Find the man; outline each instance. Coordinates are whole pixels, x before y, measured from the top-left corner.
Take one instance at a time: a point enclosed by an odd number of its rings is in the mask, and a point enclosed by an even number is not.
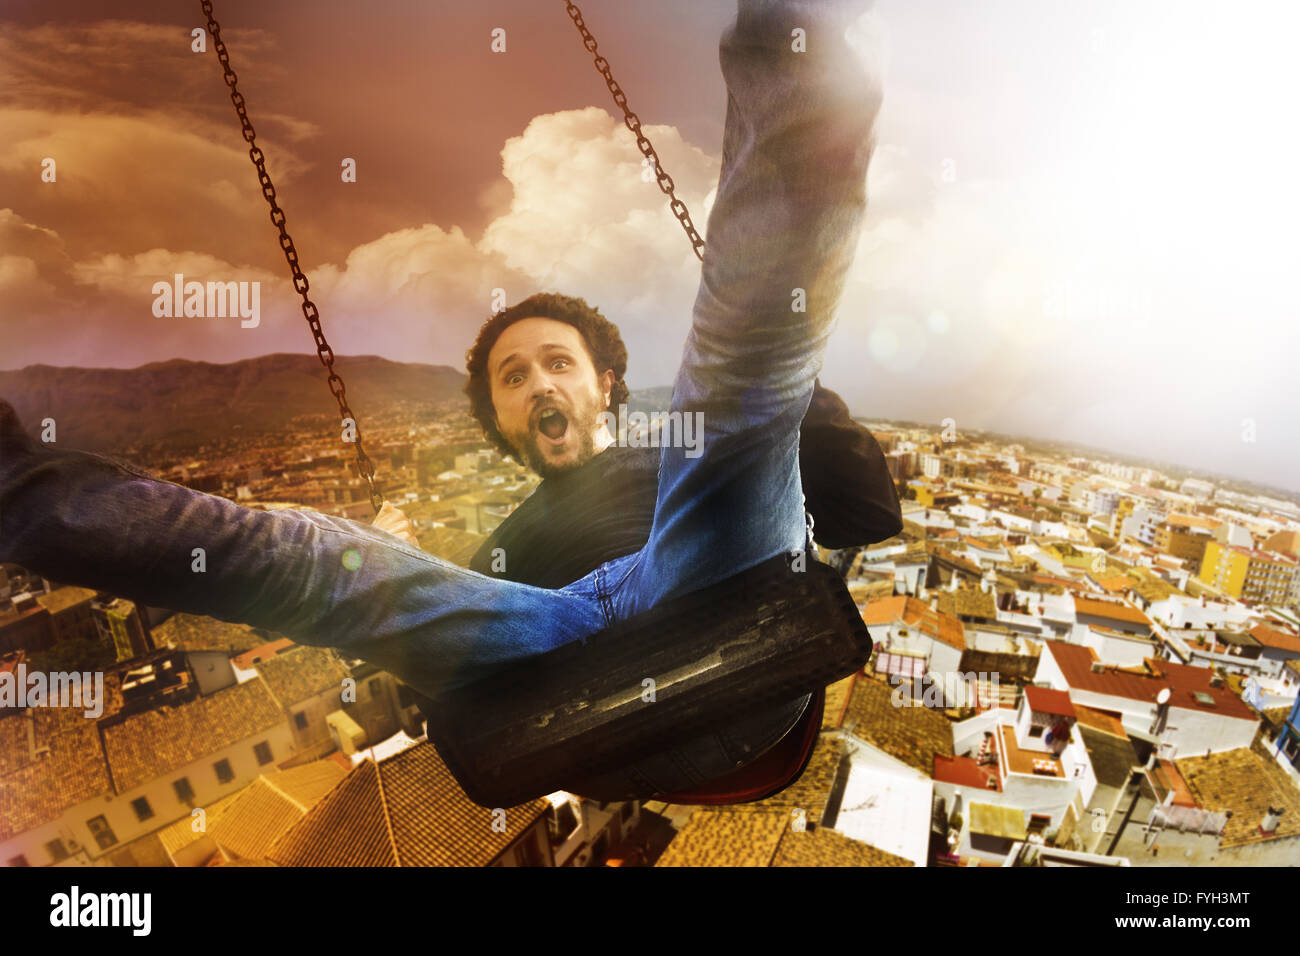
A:
[[[467,357],[467,396],[488,440],[545,477],[542,483],[482,544],[469,566],[479,573],[548,588],[562,588],[611,560],[641,550],[652,532],[661,449],[616,444],[599,415],[627,401],[627,353],[617,328],[582,299],[540,293],[488,319]],[[854,422],[839,397],[817,384],[800,428],[799,457],[806,509],[814,521],[819,545],[848,549],[896,535],[903,527],[898,499],[881,450],[869,431]],[[808,696],[730,725],[600,780],[575,781],[569,786],[589,796],[616,799],[621,793],[678,792],[718,778],[780,738],[804,714]],[[395,509],[388,530],[405,530]]]
[[[461,569],[410,547],[383,530],[317,512],[256,512],[162,481],[107,457],[39,446],[23,433],[11,408],[0,402],[0,556],[58,580],[111,591],[138,601],[274,629],[301,643],[336,647],[383,667],[432,699],[497,669],[585,637],[680,594],[711,584],[807,543],[797,441],[866,211],[864,187],[880,96],[861,49],[863,0],[741,0],[736,19],[723,35],[719,53],[729,95],[720,182],[709,222],[701,284],[670,411],[704,415],[703,454],[694,457],[681,447],[662,447],[651,530],[642,548],[607,561],[561,588],[547,589]],[[588,426],[554,422],[547,411],[580,411],[579,405],[509,398],[506,375],[499,422],[547,466],[573,461],[567,429]],[[535,327],[519,330],[513,350],[535,375],[553,343]]]
[[[638,550],[646,543],[653,519],[661,455],[658,446],[617,445],[599,416],[627,402],[627,353],[617,328],[583,300],[555,294],[537,294],[487,320],[467,358],[469,377],[465,390],[486,437],[502,452],[529,466],[546,480],[498,527],[469,564],[474,571],[549,588],[563,587],[604,562]],[[853,421],[840,398],[817,383],[800,431],[799,454],[803,491],[820,546],[835,549],[854,547],[896,535],[902,527],[897,494],[878,445],[869,431]],[[531,384],[520,378],[521,346],[534,338],[541,347]],[[545,419],[554,419],[558,435],[547,437]]]

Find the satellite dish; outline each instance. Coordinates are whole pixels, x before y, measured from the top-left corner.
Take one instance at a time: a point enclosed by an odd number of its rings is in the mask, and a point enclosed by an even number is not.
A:
[[[1165,687],[1159,692],[1156,699],[1158,704],[1162,705],[1167,704],[1171,696],[1171,692],[1169,688]]]

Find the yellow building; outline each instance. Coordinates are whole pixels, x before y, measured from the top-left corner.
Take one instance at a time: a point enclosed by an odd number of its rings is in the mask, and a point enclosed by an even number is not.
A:
[[[1225,544],[1216,540],[1207,543],[1199,580],[1236,599],[1254,603],[1284,604],[1300,573],[1300,563],[1281,554]]]
[[[1187,562],[1193,573],[1199,573],[1207,544],[1212,540],[1211,533],[1212,529],[1218,522],[1197,517],[1174,513],[1169,515],[1163,523],[1157,528],[1155,542],[1157,547],[1164,552]]]
[[[1110,536],[1119,540],[1124,520],[1133,515],[1135,504],[1134,500],[1126,497],[1121,497],[1114,512],[1111,517],[1111,525]]]

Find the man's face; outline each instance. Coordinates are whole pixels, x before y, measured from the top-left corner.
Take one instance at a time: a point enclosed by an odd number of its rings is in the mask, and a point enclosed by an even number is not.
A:
[[[607,433],[597,416],[607,409],[614,380],[612,369],[597,374],[580,331],[567,323],[544,317],[531,317],[517,321],[504,330],[489,352],[487,366],[497,426],[508,442],[536,472],[546,478],[584,464],[607,445]]]

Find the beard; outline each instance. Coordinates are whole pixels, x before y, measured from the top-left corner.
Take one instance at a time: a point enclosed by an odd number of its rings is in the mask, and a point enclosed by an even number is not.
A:
[[[558,399],[541,403],[530,417],[530,427],[524,432],[506,436],[509,442],[524,463],[544,479],[560,475],[581,467],[596,455],[594,429],[597,414],[604,408],[595,402],[579,401],[576,406]],[[539,423],[543,414],[552,408],[565,417],[564,446],[559,449],[544,437]]]

